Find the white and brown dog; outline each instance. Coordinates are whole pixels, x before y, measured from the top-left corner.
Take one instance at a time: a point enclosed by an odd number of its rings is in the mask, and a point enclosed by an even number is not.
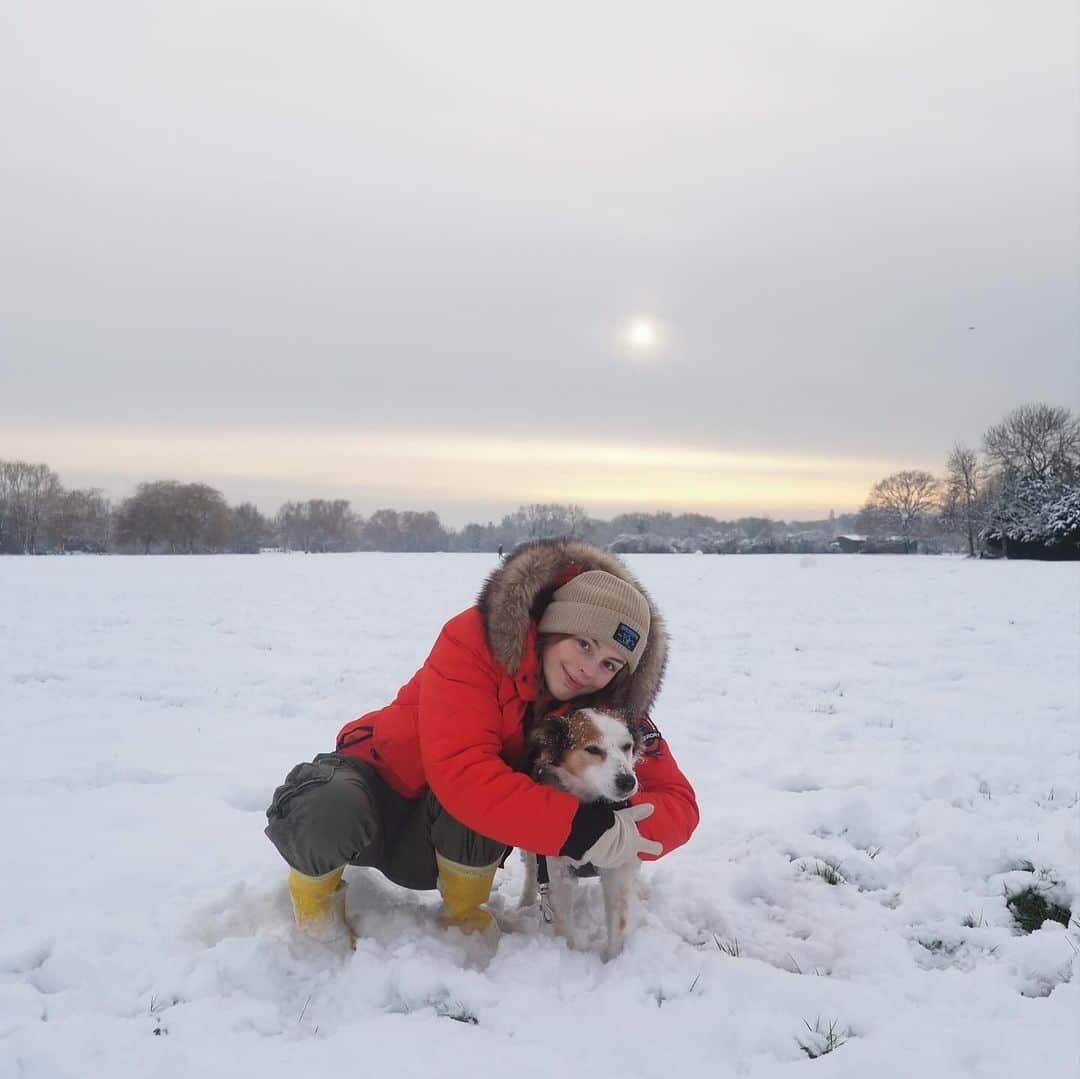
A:
[[[619,805],[636,792],[638,784],[633,767],[643,745],[636,727],[617,714],[586,707],[564,716],[548,716],[533,725],[528,733],[528,767],[534,780],[569,792],[583,802],[604,801]],[[640,866],[638,859],[610,870],[590,867],[583,873],[569,858],[540,857],[525,851],[526,876],[519,907],[530,907],[538,902],[544,919],[574,946],[573,889],[577,877],[599,875],[602,884],[606,918],[607,935],[604,958],[609,960],[621,953],[628,927],[632,901],[636,896]]]

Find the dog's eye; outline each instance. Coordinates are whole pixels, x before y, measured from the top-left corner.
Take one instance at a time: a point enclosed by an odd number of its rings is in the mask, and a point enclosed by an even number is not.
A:
[[[628,743],[622,747],[622,752],[630,754],[632,750],[632,744]]]
[[[596,746],[589,746],[585,748],[587,753],[593,756],[600,757],[604,757],[605,755],[604,751],[600,748]]]

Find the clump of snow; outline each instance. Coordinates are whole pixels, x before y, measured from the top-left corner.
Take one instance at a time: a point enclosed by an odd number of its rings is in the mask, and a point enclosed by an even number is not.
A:
[[[1077,923],[1019,930],[1008,897],[1032,885],[1072,912],[1080,902],[1077,637],[1075,564],[833,556],[807,568],[800,557],[682,559],[628,556],[668,617],[675,647],[655,719],[698,789],[703,821],[691,844],[645,869],[640,923],[619,960],[601,963],[602,913],[596,882],[581,883],[579,920],[593,948],[574,952],[515,904],[522,878],[516,857],[499,876],[492,904],[505,929],[497,947],[436,927],[437,895],[402,891],[369,871],[349,869],[348,909],[361,938],[349,957],[307,943],[292,929],[283,865],[261,832],[268,795],[291,765],[329,747],[341,722],[387,700],[423,659],[442,621],[471,601],[494,559],[469,555],[0,559],[0,757],[5,763],[0,809],[6,825],[0,891],[0,1075],[47,1079],[105,1074],[289,1077],[360,1070],[400,1076],[774,1076],[802,1066],[841,1076],[1075,1076],[1080,1044]],[[807,1059],[832,1031],[841,1036],[823,1059]]]

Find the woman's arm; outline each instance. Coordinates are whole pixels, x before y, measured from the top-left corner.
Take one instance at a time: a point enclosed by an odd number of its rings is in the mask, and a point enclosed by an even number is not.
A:
[[[661,843],[666,854],[687,842],[698,824],[700,816],[693,787],[679,767],[666,742],[648,717],[638,722],[645,746],[634,770],[640,782],[638,792],[630,799],[631,804],[650,803],[655,807],[654,814],[640,822],[638,829],[641,835]],[[654,856],[642,855],[643,860],[655,860]]]
[[[573,796],[538,784],[524,773],[516,772],[503,758],[503,717],[498,695],[506,675],[485,646],[478,612],[470,611],[446,624],[422,671],[419,710],[419,735],[422,758],[428,784],[445,809],[468,827],[498,841],[540,854],[557,855],[567,838],[580,803]]]

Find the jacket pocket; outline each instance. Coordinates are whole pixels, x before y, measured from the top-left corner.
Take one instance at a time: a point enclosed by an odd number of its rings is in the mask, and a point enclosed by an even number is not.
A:
[[[374,726],[370,724],[363,724],[354,722],[343,729],[337,740],[337,751],[341,752],[372,740],[374,733]]]

